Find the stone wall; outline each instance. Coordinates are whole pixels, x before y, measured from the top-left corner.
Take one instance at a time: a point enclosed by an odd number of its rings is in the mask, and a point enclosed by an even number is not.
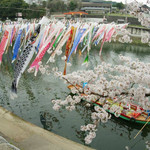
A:
[[[107,18],[107,22],[109,23],[110,22],[117,22],[119,20],[126,20],[126,17],[120,16],[107,16],[106,14],[105,18]],[[137,18],[131,17],[127,17],[127,22],[130,24],[137,25],[141,25]],[[86,18],[102,18],[105,16],[103,15],[94,15],[90,14],[92,15],[87,15]]]
[[[150,35],[150,29],[137,27],[129,27],[131,26],[127,27],[127,30],[132,34],[130,35],[137,36],[141,37],[142,34],[149,33]]]

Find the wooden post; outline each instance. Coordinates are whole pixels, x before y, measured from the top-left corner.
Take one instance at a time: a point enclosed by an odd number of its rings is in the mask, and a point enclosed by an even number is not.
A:
[[[147,121],[144,125],[136,135],[134,138],[135,139],[144,128],[149,122],[150,121],[149,118],[149,116]]]

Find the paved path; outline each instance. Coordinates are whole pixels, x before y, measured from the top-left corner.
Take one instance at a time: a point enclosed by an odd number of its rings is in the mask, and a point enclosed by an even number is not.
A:
[[[0,150],[21,150],[19,149],[13,145],[9,143],[8,142],[8,141],[1,136],[0,137]]]
[[[10,142],[17,147],[22,150],[92,150],[92,149],[83,145],[79,144],[67,139],[50,132],[43,129],[26,121],[25,121],[8,111],[1,107],[0,108],[0,135],[1,133],[3,137],[5,136],[9,141]]]

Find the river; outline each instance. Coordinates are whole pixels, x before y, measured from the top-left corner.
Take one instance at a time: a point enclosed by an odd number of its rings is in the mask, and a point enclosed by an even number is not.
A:
[[[90,115],[93,109],[85,107],[83,103],[77,105],[76,111],[69,112],[64,108],[57,112],[52,109],[53,105],[51,102],[52,99],[64,99],[70,92],[65,83],[52,75],[54,74],[46,75],[42,75],[39,71],[37,77],[32,74],[30,74],[26,71],[20,80],[18,90],[18,98],[11,100],[9,94],[10,96],[10,91],[11,83],[13,79],[13,69],[15,65],[11,64],[12,52],[7,52],[9,53],[4,55],[2,64],[0,68],[0,105],[5,108],[22,118],[34,124],[52,132],[74,141],[79,143],[84,144],[85,133],[80,130],[80,126],[86,124],[91,123]],[[130,123],[120,119],[114,117],[105,124],[101,123],[99,125],[96,138],[93,141],[89,146],[98,150],[123,150],[127,146],[133,150],[145,150],[146,141],[150,140],[150,126],[146,126],[143,130],[138,136],[135,140],[133,139],[142,126],[140,125],[133,125]],[[134,59],[138,58],[142,61],[146,62],[150,62],[150,51],[149,47],[141,47],[127,44],[123,44],[105,43],[102,53],[102,59],[107,62],[112,64],[116,64],[118,60],[118,55],[121,54],[125,56],[129,56]],[[70,60],[72,66],[67,69],[67,73],[78,70],[87,69],[92,69],[97,65],[101,63],[101,61],[98,55],[99,49],[93,47],[90,53],[89,61],[89,65],[86,69],[82,64],[86,56],[86,51],[80,57],[77,51],[77,54],[73,54]],[[55,64],[50,64],[51,68],[57,66],[60,71],[63,71],[64,66],[64,62],[58,57]],[[43,62],[46,62],[49,54],[46,55]]]

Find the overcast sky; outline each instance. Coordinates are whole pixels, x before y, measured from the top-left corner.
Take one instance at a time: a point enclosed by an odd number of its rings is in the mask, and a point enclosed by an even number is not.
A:
[[[121,2],[125,4],[125,0],[112,0],[110,1]],[[146,0],[136,0],[139,2],[146,3],[148,1]],[[135,0],[127,0],[127,3],[129,3]],[[108,1],[110,0],[106,0]]]
[[[135,1],[141,2],[145,4],[146,4],[147,1],[149,1],[148,7],[149,6],[150,8],[150,0],[137,0]],[[108,1],[121,2],[125,4],[125,0],[105,0]],[[133,2],[135,0],[127,0],[127,3]],[[30,1],[34,1],[32,0],[24,0],[28,2]],[[100,1],[101,1],[102,0],[100,0]]]

